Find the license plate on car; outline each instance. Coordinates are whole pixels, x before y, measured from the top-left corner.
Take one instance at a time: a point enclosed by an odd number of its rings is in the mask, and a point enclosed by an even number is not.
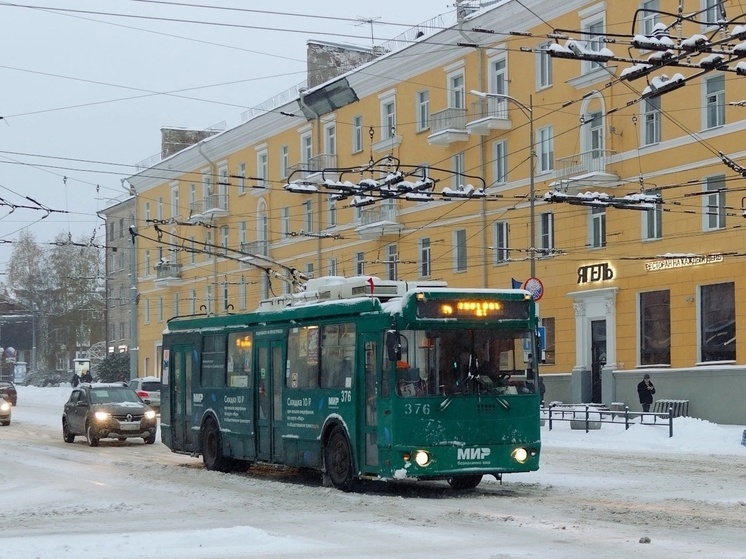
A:
[[[140,425],[138,421],[137,423],[120,423],[120,426],[121,430],[126,431],[136,431],[140,429]]]

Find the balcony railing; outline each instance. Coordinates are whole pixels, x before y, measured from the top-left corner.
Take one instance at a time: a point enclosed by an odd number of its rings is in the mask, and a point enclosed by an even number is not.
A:
[[[225,215],[228,211],[228,198],[227,194],[211,194],[200,200],[190,203],[190,210],[192,217],[210,215]]]
[[[478,99],[472,103],[469,121],[485,118],[494,118],[504,120],[509,119],[508,110],[508,98],[487,97]]]
[[[337,164],[337,154],[320,154],[310,158],[308,162],[293,164],[288,167],[288,176],[292,175],[292,179],[294,180],[307,177],[313,174],[322,172],[326,169],[336,168]]]
[[[612,158],[616,152],[609,150],[596,149],[558,159],[556,169],[556,179],[559,181],[571,181],[577,183],[578,186],[587,186],[599,183],[607,183],[616,181],[618,178],[608,167]]]
[[[155,265],[154,268],[156,272],[156,279],[182,278],[182,265],[169,262],[162,262]]]
[[[466,130],[466,109],[456,108],[448,108],[432,114],[430,120],[430,127],[433,135],[434,134],[448,130]]]
[[[361,219],[361,225],[365,226],[381,222],[396,222],[397,218],[397,214],[396,207],[390,204],[382,203],[383,204],[361,209],[360,215]]]
[[[244,257],[255,256],[269,256],[269,241],[265,240],[261,240],[262,241],[242,242],[240,245],[240,250],[244,255]]]

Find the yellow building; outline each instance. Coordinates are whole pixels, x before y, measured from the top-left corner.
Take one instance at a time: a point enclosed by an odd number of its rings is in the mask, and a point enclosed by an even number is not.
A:
[[[742,394],[746,393],[746,346],[735,335],[746,326],[737,304],[745,287],[741,277],[742,170],[745,108],[736,103],[746,97],[739,66],[740,27],[716,24],[744,14],[721,14],[716,1],[685,0],[687,18],[675,19],[679,2],[504,1],[461,18],[455,27],[429,32],[378,57],[353,57],[356,68],[297,92],[236,127],[210,137],[127,179],[137,196],[138,374],[159,374],[161,335],[171,315],[236,312],[256,307],[261,298],[292,292],[300,276],[363,275],[402,279],[443,279],[451,286],[509,288],[517,282],[536,292],[546,333],[545,374],[548,401],[623,403],[638,412],[636,385],[646,371],[652,376],[660,398],[689,401],[689,414],[724,423],[746,423]],[[428,177],[435,181],[431,201],[408,199],[402,191],[372,190],[373,204],[355,206],[353,196],[335,200],[321,182],[379,180],[398,170],[411,182]],[[308,49],[339,48],[314,42]],[[471,184],[477,195],[465,198]]]

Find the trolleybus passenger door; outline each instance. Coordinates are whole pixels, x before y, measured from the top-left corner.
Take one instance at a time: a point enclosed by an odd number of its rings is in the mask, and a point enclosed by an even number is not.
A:
[[[378,344],[379,335],[364,333],[358,337],[364,351],[358,351],[359,359],[363,367],[357,367],[364,373],[364,390],[357,393],[363,393],[363,400],[361,404],[364,408],[363,437],[365,453],[364,464],[374,468],[379,467],[378,434],[378,397],[380,393],[380,387],[377,380],[379,359],[378,354],[379,342]]]
[[[193,371],[193,357],[194,351],[192,346],[182,345],[172,347],[171,364],[171,387],[170,392],[171,398],[170,402],[172,441],[173,449],[184,451],[194,450],[191,429],[192,400],[190,396],[192,387]]]
[[[281,425],[282,420],[283,358],[283,342],[279,340],[265,340],[257,342],[257,372],[255,376],[257,401],[256,410],[257,415],[256,424],[256,445],[257,460],[271,462],[282,462],[283,458],[282,432]]]

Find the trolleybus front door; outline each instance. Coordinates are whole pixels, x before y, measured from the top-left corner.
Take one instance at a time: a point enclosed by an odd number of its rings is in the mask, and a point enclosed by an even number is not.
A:
[[[364,351],[357,354],[361,356],[364,374],[364,385],[363,402],[365,413],[365,420],[363,426],[363,433],[365,452],[364,464],[376,471],[379,466],[378,431],[378,397],[381,393],[377,377],[378,369],[377,364],[381,362],[378,356],[378,341],[380,337],[378,334],[369,334],[365,333],[358,336]]]
[[[192,400],[189,396],[192,387],[193,369],[193,346],[179,345],[173,347],[171,358],[171,397],[170,401],[172,442],[172,449],[183,451],[194,451],[191,427]]]
[[[269,462],[282,462],[284,458],[283,451],[281,422],[282,416],[283,364],[283,344],[281,340],[263,340],[257,342],[257,372],[255,376],[257,401],[256,410],[257,415],[256,424],[256,445],[257,460]]]

